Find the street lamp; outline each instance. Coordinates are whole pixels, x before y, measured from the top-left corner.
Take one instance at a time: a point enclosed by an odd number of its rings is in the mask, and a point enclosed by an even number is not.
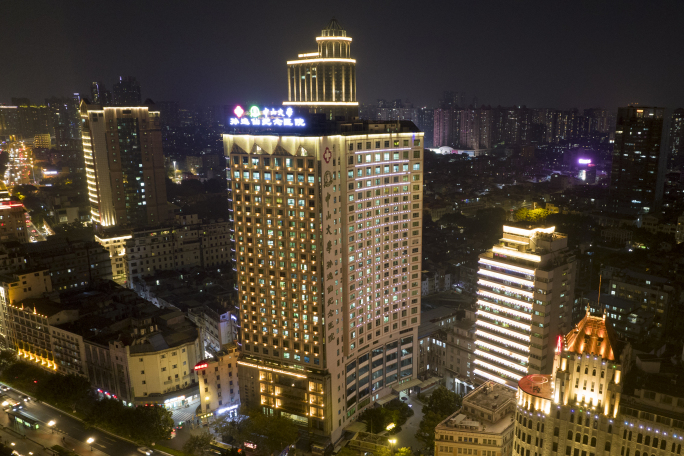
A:
[[[94,441],[94,437],[93,439],[92,437],[87,439],[87,443],[90,445],[91,451],[93,451],[93,447],[92,445]]]
[[[52,420],[47,423],[48,427],[50,427],[52,431],[52,434],[54,434],[54,427],[56,423],[54,420]]]
[[[389,444],[390,442],[391,454],[394,454],[394,447],[397,441],[397,439],[395,438],[391,439],[388,439]]]

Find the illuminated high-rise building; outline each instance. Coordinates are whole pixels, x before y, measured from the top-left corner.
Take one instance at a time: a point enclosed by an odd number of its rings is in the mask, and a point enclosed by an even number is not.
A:
[[[406,390],[422,382],[416,378],[417,329],[420,322],[423,136],[411,122],[387,122],[351,121],[328,124],[325,134],[304,126],[293,135],[262,132],[224,135],[224,145],[231,169],[242,346],[240,385],[241,403],[291,419],[318,435],[337,441],[347,423],[358,418],[360,412],[394,391]]]
[[[625,374],[630,363],[630,346],[617,338],[603,317],[591,316],[588,311],[585,317],[566,335],[556,337],[556,343],[548,343],[556,349],[553,358],[553,372],[548,375],[533,374],[524,377],[519,381],[513,447],[513,456],[532,454],[549,455],[591,456],[591,454],[616,456],[639,455],[641,450],[646,454],[676,454],[677,444],[681,445],[677,429],[670,426],[672,419],[663,417],[656,423],[656,407],[651,407],[640,415],[639,410],[624,407],[621,403]],[[676,416],[672,405],[668,405],[671,416]],[[630,398],[629,407],[636,402]]]
[[[333,17],[320,36],[316,38],[317,46],[317,51],[298,54],[298,60],[288,61],[288,100],[282,103],[286,106],[298,107],[313,113],[323,113],[329,121],[338,118],[353,118],[358,117],[358,103],[356,97],[356,75],[355,66],[356,60],[351,58],[350,49],[352,38],[347,36],[346,32]]]
[[[150,225],[154,226],[167,220],[169,215],[166,197],[165,170],[160,127],[159,112],[151,110],[148,106],[114,107],[103,107],[82,101],[81,106],[82,132],[88,191],[91,208],[91,218],[94,224],[104,227],[117,225],[132,227]]]
[[[665,176],[667,165],[666,139],[664,124],[664,108],[650,107],[630,107],[618,108],[617,122],[615,129],[615,139],[612,157],[612,165],[610,189],[611,209],[616,212],[635,213],[641,210],[647,212],[659,206],[663,197]]]
[[[505,225],[500,243],[479,257],[478,286],[475,374],[476,378],[504,383],[514,387],[521,378],[528,374],[550,373],[553,359],[553,340],[571,327],[576,269],[575,257],[567,247],[567,235],[555,232],[555,227],[526,229]]]

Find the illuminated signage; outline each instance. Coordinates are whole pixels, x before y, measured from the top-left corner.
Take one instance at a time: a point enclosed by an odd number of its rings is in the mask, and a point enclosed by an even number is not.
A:
[[[580,159],[578,160],[579,164],[589,164],[591,163],[591,159]]]
[[[180,396],[168,399],[163,402],[165,403],[170,403],[184,400],[185,398],[185,396],[183,395],[181,396]]]
[[[255,449],[257,448],[257,445],[250,442],[245,441],[244,444],[244,445],[246,448]]]
[[[205,362],[200,362],[194,366],[194,370],[200,370],[204,369],[208,367],[208,364]]]
[[[229,117],[229,126],[254,127],[285,127],[289,128],[300,127],[305,127],[306,124],[303,118],[296,117],[292,117],[294,113],[292,108],[278,109],[260,108],[256,106],[252,106],[246,111],[241,106],[237,106],[234,110],[235,117]]]

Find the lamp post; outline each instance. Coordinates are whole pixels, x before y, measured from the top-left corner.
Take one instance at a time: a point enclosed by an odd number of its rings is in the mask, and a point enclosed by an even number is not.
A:
[[[52,431],[52,434],[54,434],[54,427],[56,423],[54,420],[52,420],[47,423],[48,427],[50,427]]]
[[[94,437],[93,439],[92,437],[87,439],[87,442],[90,446],[91,451],[93,451],[93,447],[92,445],[94,441]]]
[[[390,444],[391,453],[393,456],[394,452],[394,447],[397,441],[397,439],[395,438],[391,439],[388,439],[388,441]]]

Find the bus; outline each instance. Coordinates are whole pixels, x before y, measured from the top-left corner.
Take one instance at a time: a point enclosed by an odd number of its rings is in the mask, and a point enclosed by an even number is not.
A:
[[[34,430],[38,430],[40,426],[38,421],[30,417],[29,417],[18,411],[15,412],[11,411],[7,411],[11,422],[15,423],[20,425]]]

